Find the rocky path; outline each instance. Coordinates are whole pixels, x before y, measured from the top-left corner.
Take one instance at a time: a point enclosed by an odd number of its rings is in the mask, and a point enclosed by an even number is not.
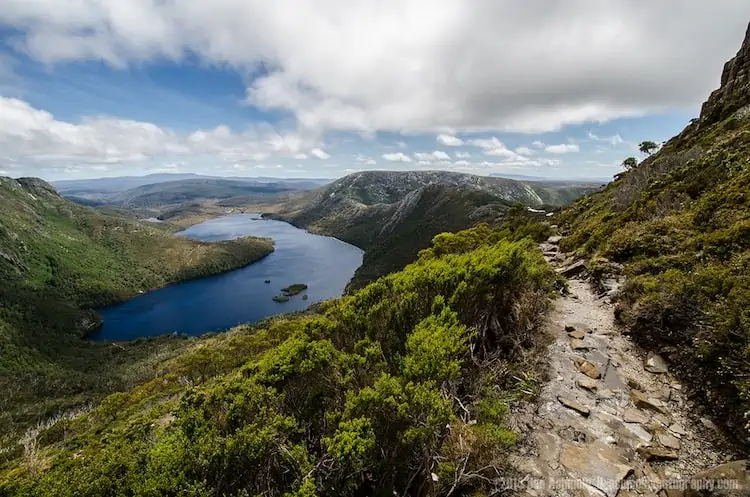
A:
[[[547,496],[661,496],[674,497],[693,494],[669,488],[676,486],[670,479],[690,478],[731,459],[722,449],[715,426],[707,419],[694,416],[681,384],[672,377],[664,359],[654,354],[644,354],[615,327],[612,307],[608,297],[595,294],[586,281],[569,279],[569,294],[557,300],[548,320],[548,333],[555,339],[549,347],[548,372],[549,380],[542,389],[535,411],[519,417],[519,426],[527,441],[513,463],[524,481],[522,495]],[[721,468],[736,476],[747,477],[745,461]],[[547,243],[542,248],[554,264],[563,258],[555,255],[556,245]],[[565,272],[572,275],[580,270],[567,265]]]

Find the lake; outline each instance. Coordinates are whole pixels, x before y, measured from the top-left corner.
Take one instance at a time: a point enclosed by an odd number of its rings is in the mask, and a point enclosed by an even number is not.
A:
[[[262,260],[243,268],[215,276],[179,283],[138,296],[126,302],[97,310],[104,319],[102,328],[90,337],[94,340],[121,341],[176,332],[191,335],[199,335],[207,332],[225,330],[242,323],[254,322],[279,313],[304,310],[313,303],[341,296],[348,282],[362,262],[363,250],[334,238],[312,234],[282,221],[260,219],[259,214],[237,214],[207,221],[183,230],[178,235],[206,241],[226,240],[249,235],[274,239],[274,252]],[[273,302],[272,297],[281,294],[281,289],[295,283],[308,284],[308,289],[284,303]]]

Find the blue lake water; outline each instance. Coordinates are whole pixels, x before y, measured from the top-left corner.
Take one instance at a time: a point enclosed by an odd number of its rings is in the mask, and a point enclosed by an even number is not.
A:
[[[276,314],[306,309],[313,303],[342,295],[346,285],[362,262],[363,252],[358,248],[334,238],[312,234],[283,222],[271,220],[261,220],[257,214],[238,214],[215,219],[191,227],[178,235],[206,241],[226,240],[249,235],[273,238],[275,251],[260,261],[243,268],[219,275],[176,284],[141,295],[127,302],[97,310],[104,319],[102,328],[90,337],[94,340],[121,341],[176,332],[192,335],[227,329],[238,324],[257,321]],[[272,302],[272,297],[281,293],[281,289],[293,283],[308,284],[308,290],[283,303]],[[302,298],[307,293],[308,301]]]

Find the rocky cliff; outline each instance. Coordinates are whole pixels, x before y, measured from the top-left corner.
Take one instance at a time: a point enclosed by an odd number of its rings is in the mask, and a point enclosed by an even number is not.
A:
[[[726,63],[722,72],[720,88],[714,91],[703,105],[701,110],[700,121],[701,125],[707,125],[721,120],[740,109],[750,104],[750,25],[749,25],[742,45],[736,56]]]

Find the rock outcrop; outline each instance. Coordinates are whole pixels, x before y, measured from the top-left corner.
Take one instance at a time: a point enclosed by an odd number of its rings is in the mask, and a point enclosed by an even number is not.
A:
[[[736,111],[750,104],[750,26],[749,24],[744,41],[736,56],[726,63],[722,72],[720,88],[714,91],[703,105],[701,110],[700,119],[701,126],[719,121]]]

